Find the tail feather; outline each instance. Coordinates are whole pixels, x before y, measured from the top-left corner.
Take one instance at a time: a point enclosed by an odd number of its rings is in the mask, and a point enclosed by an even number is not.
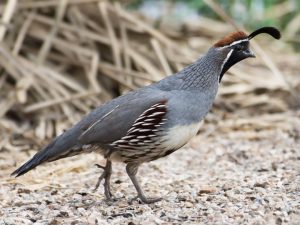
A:
[[[19,177],[20,176],[28,172],[29,170],[34,169],[34,168],[42,163],[42,160],[38,158],[40,158],[41,157],[36,157],[36,154],[34,157],[25,163],[11,174],[11,176]]]
[[[55,144],[56,140],[55,140],[52,142],[43,149],[35,154],[30,160],[25,163],[11,174],[11,176],[15,176],[18,177],[26,173],[30,170],[33,169],[44,162],[46,162],[52,149]]]
[[[54,161],[61,158],[65,157],[68,155],[66,154],[72,147],[76,146],[77,139],[78,135],[78,131],[77,133],[76,130],[69,130],[64,133],[56,138],[44,148],[40,151],[35,154],[30,160],[25,163],[11,174],[11,176],[15,176],[18,177],[26,173],[32,169],[45,162]]]

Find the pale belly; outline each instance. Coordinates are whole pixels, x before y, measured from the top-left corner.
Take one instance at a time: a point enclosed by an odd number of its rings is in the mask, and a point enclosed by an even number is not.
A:
[[[196,123],[188,125],[182,125],[176,126],[170,129],[168,133],[163,138],[162,144],[165,148],[176,149],[177,149],[185,145],[190,139],[196,135],[202,123],[203,122],[199,122],[197,123]]]

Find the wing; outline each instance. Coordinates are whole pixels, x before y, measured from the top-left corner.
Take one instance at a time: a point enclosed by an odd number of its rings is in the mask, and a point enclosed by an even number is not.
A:
[[[159,129],[165,124],[166,120],[167,106],[167,100],[163,100],[153,105],[142,113],[135,121],[131,127],[127,132],[125,136],[124,136],[110,145],[116,148],[127,149],[132,149],[132,150],[143,147],[148,146],[152,146],[157,140],[158,133],[162,130]]]
[[[118,102],[119,104],[115,103],[114,107],[110,107],[105,114],[89,123],[88,122],[89,126],[84,127],[82,134],[79,137],[79,142],[83,144],[96,144],[105,145],[110,144],[124,137],[141,114],[150,108],[154,105],[160,102],[165,101],[166,97],[163,93],[158,92],[156,93],[140,93],[134,98],[128,99],[124,98]],[[92,119],[86,118],[90,121]]]

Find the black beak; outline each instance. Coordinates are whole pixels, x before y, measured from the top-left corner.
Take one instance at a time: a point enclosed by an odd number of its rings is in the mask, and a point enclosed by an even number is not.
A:
[[[249,49],[248,49],[244,51],[245,56],[252,58],[255,58],[256,57],[254,53]]]

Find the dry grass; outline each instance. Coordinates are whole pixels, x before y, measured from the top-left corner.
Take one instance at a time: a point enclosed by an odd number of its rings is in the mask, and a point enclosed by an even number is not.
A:
[[[52,190],[64,189],[66,185],[71,185],[76,173],[81,172],[93,162],[100,160],[98,156],[83,157],[54,164],[55,168],[45,167],[17,181],[8,177],[10,172],[51,138],[61,133],[93,108],[118,95],[160,79],[179,70],[203,54],[216,40],[239,27],[211,0],[204,1],[226,22],[214,21],[208,18],[179,25],[175,30],[165,25],[154,29],[156,23],[134,12],[127,12],[120,4],[107,1],[88,0],[34,1],[25,0],[21,1],[12,0],[0,3],[0,12],[2,19],[0,26],[0,152],[1,184],[6,192],[20,190],[19,182],[26,184],[26,190],[44,189],[43,194]],[[267,37],[259,38],[251,44],[257,55],[256,60],[248,60],[232,68],[225,76],[212,114],[208,115],[207,124],[201,132],[203,138],[215,138],[224,135],[236,140],[242,146],[243,140],[252,144],[265,137],[268,141],[266,145],[271,149],[274,133],[292,134],[292,145],[282,143],[277,157],[284,153],[280,150],[285,148],[291,151],[299,142],[300,117],[298,108],[299,104],[300,76],[299,53],[293,51],[284,40],[297,40],[295,29],[297,23],[293,22],[283,33],[283,41],[274,41]],[[81,189],[94,182],[88,180],[97,176],[92,172],[79,173],[80,179],[88,178],[79,184]],[[0,216],[6,217],[10,206],[18,207],[13,200],[5,198],[3,205],[7,210],[0,212]],[[210,146],[214,141],[202,141]],[[171,185],[170,189],[182,188]],[[197,176],[196,171],[192,170],[193,176]],[[60,182],[59,176],[66,178]],[[179,156],[174,155],[173,162]],[[66,173],[74,174],[66,177]],[[172,205],[172,199],[167,204]],[[161,160],[157,165],[162,166]],[[283,135],[280,140],[284,142]],[[127,180],[125,186],[130,184]]]
[[[228,26],[223,23],[205,18],[192,24],[183,24],[180,30],[160,29],[153,28],[150,21],[143,20],[140,15],[135,15],[126,11],[118,4],[113,5],[104,1],[23,1],[19,3],[10,0],[7,4],[0,4],[0,11],[3,15],[3,22],[0,27],[0,38],[2,42],[0,46],[0,63],[2,67],[0,84],[2,99],[0,113],[1,127],[13,133],[17,131],[8,129],[5,123],[14,123],[18,119],[24,124],[23,118],[35,124],[31,128],[37,129],[32,138],[38,135],[39,139],[49,138],[61,133],[63,129],[78,120],[82,114],[86,113],[103,102],[129,90],[145,85],[162,78],[179,70],[205,52],[212,43],[220,37],[232,31],[233,27]],[[246,62],[231,69],[229,74],[225,78],[220,93],[220,98],[228,98],[227,103],[233,102],[237,107],[246,108],[264,105],[276,111],[284,111],[289,108],[289,103],[297,104],[291,95],[295,95],[300,79],[295,76],[299,56],[295,53],[285,50],[289,46],[282,41],[268,43],[270,39],[265,38],[263,43],[253,42],[252,46],[260,59]],[[207,1],[213,9],[231,23],[234,23],[211,1]],[[216,31],[215,27],[223,27],[222,32]],[[21,131],[22,136],[25,130]]]

